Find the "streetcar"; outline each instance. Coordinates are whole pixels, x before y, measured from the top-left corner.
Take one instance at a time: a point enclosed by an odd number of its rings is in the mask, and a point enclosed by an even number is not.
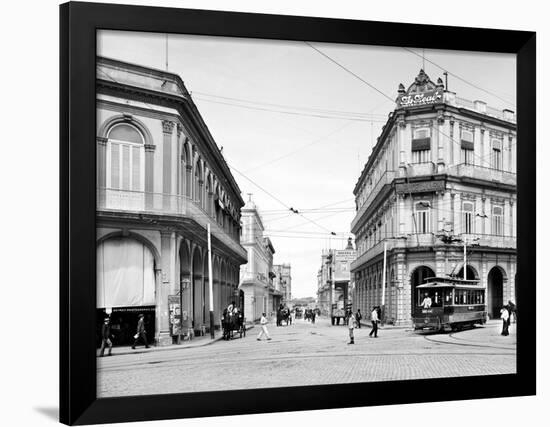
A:
[[[487,320],[487,313],[485,289],[479,286],[479,280],[466,280],[449,277],[434,277],[426,279],[426,283],[416,286],[415,305],[413,316],[414,331],[426,330],[430,331],[454,331],[478,324],[484,325]]]

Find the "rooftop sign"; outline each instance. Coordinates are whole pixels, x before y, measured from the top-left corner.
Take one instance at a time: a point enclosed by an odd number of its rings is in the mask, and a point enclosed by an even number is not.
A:
[[[440,90],[435,90],[414,94],[408,94],[402,95],[398,97],[398,107],[413,107],[427,105],[435,104],[443,102],[443,92]]]

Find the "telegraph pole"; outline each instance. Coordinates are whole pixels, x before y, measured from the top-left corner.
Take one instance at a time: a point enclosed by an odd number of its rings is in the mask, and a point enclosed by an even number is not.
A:
[[[211,234],[210,225],[208,222],[207,227],[208,254],[208,261],[209,283],[209,307],[210,329],[210,333],[211,339],[215,339],[214,328],[214,322],[213,299],[213,288],[212,265],[211,240]]]
[[[464,264],[463,269],[463,279],[466,280],[467,278],[467,251],[466,238],[464,238],[463,255],[463,260]]]
[[[381,306],[382,313],[382,317],[381,321],[384,319],[385,315],[385,295],[386,279],[387,257],[387,241],[385,238],[384,243],[383,262],[382,283],[382,308]]]

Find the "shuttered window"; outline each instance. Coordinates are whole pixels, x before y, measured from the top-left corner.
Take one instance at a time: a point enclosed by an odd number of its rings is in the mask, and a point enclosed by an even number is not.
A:
[[[108,171],[106,183],[107,187],[114,190],[137,191],[144,191],[144,176],[145,160],[143,139],[140,134],[134,127],[127,124],[121,124],[113,127],[109,133],[108,138],[108,145],[106,162]]]
[[[430,161],[431,137],[430,128],[419,128],[414,130],[413,137],[411,144],[412,156],[412,163],[424,163]]]
[[[474,228],[473,213],[474,210],[473,203],[469,202],[464,202],[463,205],[463,215],[464,233],[467,234],[471,234],[474,232]]]

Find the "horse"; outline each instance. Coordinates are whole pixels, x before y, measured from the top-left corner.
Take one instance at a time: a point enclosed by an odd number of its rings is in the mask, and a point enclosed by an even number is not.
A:
[[[244,314],[239,308],[235,308],[232,310],[228,310],[228,308],[225,308],[222,314],[221,320],[223,333],[223,339],[228,340],[232,339],[234,335],[234,331],[237,330],[241,337],[246,334],[244,318]]]

